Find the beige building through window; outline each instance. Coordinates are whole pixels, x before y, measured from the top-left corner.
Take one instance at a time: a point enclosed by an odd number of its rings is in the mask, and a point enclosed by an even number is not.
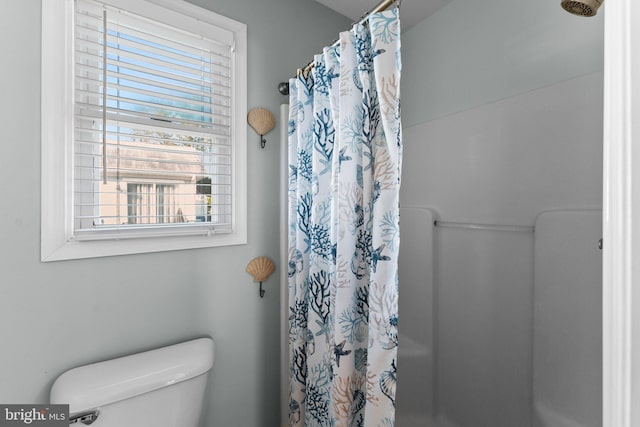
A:
[[[129,142],[122,144],[110,142],[107,149],[107,184],[101,178],[98,191],[100,202],[93,209],[100,209],[95,216],[99,218],[97,225],[142,224],[161,224],[191,222],[215,222],[211,215],[220,213],[214,212],[211,179],[204,170],[204,153],[191,146],[171,146],[146,142]]]

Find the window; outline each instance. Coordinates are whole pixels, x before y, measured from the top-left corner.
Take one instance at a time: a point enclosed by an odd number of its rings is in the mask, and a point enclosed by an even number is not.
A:
[[[79,258],[246,243],[246,29],[244,25],[184,2],[163,0],[57,0],[43,3],[42,116],[42,260]]]

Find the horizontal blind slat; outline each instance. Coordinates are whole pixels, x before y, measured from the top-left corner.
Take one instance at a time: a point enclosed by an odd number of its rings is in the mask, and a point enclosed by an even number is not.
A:
[[[192,154],[194,150],[188,150],[191,148],[210,156],[231,156],[230,148],[226,145],[212,142],[203,142],[179,140],[172,140],[150,136],[130,137],[122,138],[114,134],[112,142],[108,140],[106,144],[109,149],[114,149],[118,148],[125,149],[136,149],[144,153],[153,152],[167,152],[164,142],[159,143],[154,141],[176,141],[167,143],[176,149],[172,151],[178,154]],[[92,140],[81,137],[76,137],[76,145],[83,145],[89,149],[94,149],[98,146],[102,146],[102,141],[99,141],[99,130],[86,131],[86,135],[94,135],[96,139]],[[156,147],[136,145],[139,142],[149,142]]]
[[[230,74],[231,64],[219,61],[209,60],[205,61],[201,59],[197,60],[193,59],[181,62],[182,65],[176,64],[177,58],[172,62],[164,62],[160,59],[156,64],[172,64],[186,71],[192,72],[205,70],[204,71],[213,75],[223,77],[229,78]],[[77,37],[75,41],[76,45],[76,51],[79,57],[101,64],[102,60],[102,40],[91,41]],[[110,57],[110,61],[115,64],[119,62],[124,64],[124,61],[119,61],[118,58],[129,58],[135,60],[145,60],[148,62],[155,57],[149,51],[142,51],[136,52],[124,45],[119,48],[114,46],[108,46]],[[102,33],[97,33],[97,35],[102,35]],[[87,55],[82,56],[83,52]]]
[[[228,61],[224,65],[221,60],[217,62],[213,60],[211,51],[207,49],[199,52],[192,53],[176,50],[169,50],[165,48],[156,47],[147,40],[146,44],[142,41],[137,40],[128,32],[125,34],[120,32],[116,33],[108,33],[107,38],[108,42],[108,46],[111,52],[130,55],[138,55],[142,57],[150,58],[157,57],[164,62],[175,64],[181,64],[190,69],[199,69],[203,68],[210,69],[215,66],[229,70]]]
[[[147,67],[142,64],[128,63],[124,64],[112,59],[107,58],[107,63],[110,67],[113,74],[124,76],[136,76],[145,80],[153,82],[158,81],[168,83],[175,87],[181,87],[185,85],[188,87],[203,87],[203,80],[200,78],[193,78],[186,76],[178,76],[174,74],[165,74],[160,71]],[[96,69],[102,71],[103,58],[101,53],[92,52],[88,49],[76,51],[76,64],[86,66],[86,71],[89,72]],[[231,85],[231,80],[226,70],[220,71],[213,69],[209,74],[209,79],[206,83],[227,88]],[[118,73],[113,73],[116,68]]]
[[[212,123],[223,125],[228,125],[226,117],[220,116],[215,116],[209,112],[187,108],[186,102],[180,107],[166,104],[167,100],[161,99],[140,100],[132,96],[115,96],[109,95],[109,88],[108,86],[107,99],[107,105],[112,104],[118,105],[120,108],[111,107],[110,109],[114,111],[125,111],[129,114],[143,113],[139,115],[150,117],[154,119],[165,120],[170,123],[174,121],[198,123],[205,125]],[[125,105],[132,106],[126,109]]]
[[[182,108],[168,104],[171,100],[162,99],[149,101],[136,99],[134,94],[127,96],[116,97],[112,96],[107,96],[107,107],[114,112],[119,112],[125,115],[146,117],[150,119],[164,122],[168,128],[175,127],[173,123],[196,124],[201,125],[206,128],[211,125],[230,127],[230,115],[224,106],[204,105],[208,109],[215,107],[210,111],[204,111],[193,108],[188,109],[194,105],[184,103]],[[76,90],[76,104],[78,111],[97,110],[102,115],[102,99],[97,98],[89,99],[94,95],[91,91]],[[119,108],[109,107],[117,104]]]
[[[82,84],[91,85],[102,84],[100,76],[102,72],[101,68],[81,63],[76,63],[75,68],[77,73],[76,80]],[[209,89],[213,104],[229,106],[229,102],[230,98],[229,93],[230,88],[228,84],[219,84],[213,81]],[[201,95],[203,91],[186,86],[178,86],[158,80],[152,80],[153,84],[156,88],[165,90],[165,92],[176,92],[195,95]],[[121,81],[128,81],[142,85],[149,85],[150,80],[145,78],[121,72],[118,78]]]
[[[230,79],[228,74],[224,71],[213,70],[208,74],[209,80],[205,82],[202,79],[186,75],[180,75],[170,71],[164,72],[160,70],[149,67],[142,62],[137,63],[117,61],[108,56],[107,63],[112,69],[117,69],[122,70],[117,73],[111,70],[112,74],[130,75],[135,72],[145,76],[147,80],[152,81],[159,79],[162,81],[169,82],[179,87],[184,84],[198,87],[205,86],[204,83],[216,84],[225,87],[230,87]],[[162,64],[158,61],[147,61],[147,63],[158,64]]]
[[[150,82],[163,82],[177,88],[185,87],[200,90],[203,85],[203,80],[186,76],[178,76],[174,74],[163,73],[157,70],[150,69],[142,64],[127,63],[125,66],[109,59],[107,61],[108,67],[119,68],[119,73],[115,73],[111,72],[112,75],[131,76],[136,76]],[[231,84],[228,76],[214,73],[209,74],[210,80],[208,83],[224,87],[230,87]]]
[[[188,64],[200,64],[205,63],[213,69],[221,71],[230,70],[231,66],[231,62],[228,56],[210,51],[195,51],[190,55],[186,55],[187,52],[180,54],[163,51],[142,45],[133,41],[127,42],[134,45],[145,46],[139,50],[149,52],[157,51],[160,55],[173,57],[175,61],[181,59]],[[95,53],[101,51],[101,47],[103,43],[103,33],[101,28],[94,28],[84,27],[76,30],[75,38],[74,42],[78,51],[87,50]],[[117,36],[113,35],[108,35],[108,40],[111,41],[110,49],[119,50],[115,45],[121,45],[126,46],[125,39],[119,40]]]
[[[200,122],[185,120],[175,120],[171,122],[163,122],[158,124],[164,129],[171,130],[179,130],[187,132],[208,132],[214,135],[227,136],[231,135],[229,126],[222,126],[215,124],[204,124]],[[130,111],[114,109],[109,109],[107,116],[110,121],[120,123],[124,126],[131,126],[138,124],[148,126],[152,124],[159,117],[139,112],[135,115]],[[76,117],[91,120],[102,119],[102,109],[94,105],[90,104],[76,102]]]
[[[186,81],[199,82],[199,85],[204,86],[208,83],[207,78],[210,76],[217,75],[221,77],[228,77],[228,70],[219,68],[215,71],[211,71],[214,67],[207,69],[203,67],[193,67],[189,64],[168,62],[160,58],[144,54],[144,52],[134,52],[126,51],[112,47],[108,47],[107,53],[108,57],[108,64],[113,66],[108,70],[116,76],[120,68],[126,68],[130,65],[136,65],[138,68],[142,67],[144,72],[149,75],[162,74],[169,76],[174,80],[179,81],[185,80]]]
[[[166,102],[172,101],[178,103],[184,103],[185,107],[179,109],[188,112],[198,112],[199,110],[186,108],[186,106],[192,106],[203,108],[215,105],[215,108],[209,114],[213,117],[228,118],[231,116],[230,109],[225,106],[219,106],[205,100],[200,101],[190,98],[186,98],[163,94],[164,95],[160,99]],[[140,90],[132,87],[110,84],[107,88],[124,93],[137,94],[142,96],[146,96],[150,93],[145,90]],[[84,95],[88,97],[94,95],[95,93],[89,90],[77,89],[77,94]],[[136,100],[136,97],[118,96],[120,97],[110,97],[110,99],[116,99],[125,100],[127,99]]]
[[[212,153],[217,154],[229,153],[230,148],[229,139],[226,137],[221,137],[206,133],[200,133],[192,132],[188,133],[170,134],[159,128],[151,127],[144,127],[140,126],[135,129],[128,129],[123,126],[119,126],[116,130],[109,132],[122,143],[139,139],[140,135],[144,135],[151,139],[165,143],[169,145],[183,145],[187,144],[204,148],[209,147]],[[90,144],[102,143],[100,140],[101,129],[92,127],[87,123],[87,126],[82,126],[82,123],[76,123],[76,143],[92,143]],[[108,140],[106,144],[111,144]],[[85,119],[83,122],[89,122]]]

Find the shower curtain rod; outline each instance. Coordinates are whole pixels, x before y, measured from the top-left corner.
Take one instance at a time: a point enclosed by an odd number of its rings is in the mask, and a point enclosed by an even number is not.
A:
[[[354,25],[357,23],[363,23],[371,14],[379,12],[386,10],[397,1],[398,5],[398,9],[400,7],[402,0],[382,0],[376,7],[370,11],[361,16],[359,20],[353,23]],[[306,76],[309,71],[314,67],[314,63],[312,59],[304,68],[299,68],[297,71],[297,75],[300,75],[301,73]],[[336,39],[331,43],[331,47],[332,46],[338,43],[340,39]]]

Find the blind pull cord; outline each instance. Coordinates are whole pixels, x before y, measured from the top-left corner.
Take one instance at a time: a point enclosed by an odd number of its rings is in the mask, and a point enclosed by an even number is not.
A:
[[[103,183],[107,185],[107,111],[107,11],[105,8],[103,11],[103,99],[102,122],[102,133],[103,145],[102,149],[103,167]]]

